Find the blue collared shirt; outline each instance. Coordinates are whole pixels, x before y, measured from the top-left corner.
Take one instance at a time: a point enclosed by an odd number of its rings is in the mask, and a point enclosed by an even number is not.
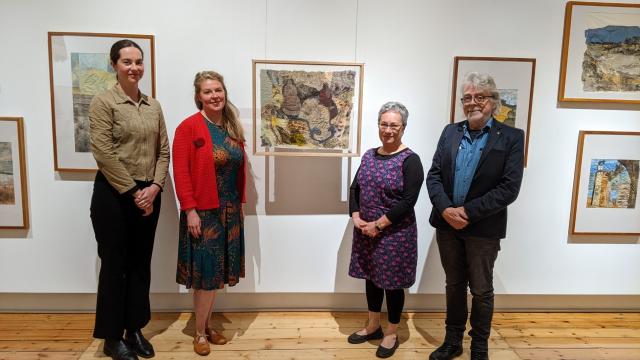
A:
[[[493,118],[490,118],[479,134],[473,140],[469,132],[467,124],[463,125],[463,136],[460,142],[456,158],[454,180],[453,195],[453,199],[454,206],[462,206],[464,202],[469,189],[483,150],[487,142],[489,135],[489,131],[493,124]]]

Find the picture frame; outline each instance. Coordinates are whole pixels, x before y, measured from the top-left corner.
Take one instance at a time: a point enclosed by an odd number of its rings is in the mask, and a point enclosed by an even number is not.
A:
[[[109,54],[112,44],[123,39],[132,39],[143,49],[145,73],[139,84],[141,92],[155,98],[155,55],[153,35],[73,32],[48,32],[48,45],[54,162],[54,171],[69,172],[92,172],[98,169],[90,149],[88,109],[93,96],[109,89],[116,83],[115,72],[110,64]]]
[[[636,49],[640,44],[640,4],[624,3],[608,3],[571,1],[566,3],[558,97],[559,102],[623,103],[640,104],[640,52]]]
[[[460,98],[460,88],[467,73],[472,72],[487,73],[493,77],[501,95],[501,112],[493,118],[503,123],[523,130],[525,134],[525,148],[524,167],[527,165],[530,128],[531,120],[536,64],[536,59],[529,58],[489,57],[457,56],[454,59],[454,66],[452,86],[450,123],[461,121],[465,119]]]
[[[361,135],[361,111],[364,74],[364,63],[270,60],[253,60],[253,155],[296,156],[325,156],[352,157],[360,155]]]
[[[28,195],[23,122],[22,117],[0,117],[0,229],[29,229]]]
[[[640,163],[640,132],[598,131],[580,131],[579,135],[575,169],[571,212],[570,235],[640,235],[640,202],[638,198],[638,183]]]

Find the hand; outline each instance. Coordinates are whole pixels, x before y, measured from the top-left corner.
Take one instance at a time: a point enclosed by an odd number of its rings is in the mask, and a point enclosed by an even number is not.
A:
[[[366,222],[360,218],[359,213],[360,212],[355,212],[352,214],[352,218],[354,225],[355,228],[361,231],[366,226]]]
[[[158,185],[152,184],[144,189],[139,190],[134,193],[134,200],[136,204],[140,209],[144,209],[150,205],[152,205],[160,189]]]
[[[375,224],[376,225],[375,221],[371,221],[373,222],[366,222],[363,228],[362,229],[362,233],[366,236],[371,237],[375,237],[381,232],[376,228]]]
[[[454,229],[458,230],[462,229],[468,225],[468,217],[463,207],[459,207],[453,208],[454,207],[449,207],[442,212],[442,216]]]
[[[142,208],[143,212],[142,216],[147,216],[151,215],[152,212],[153,214],[153,204],[150,204],[149,206],[143,209]]]
[[[196,210],[194,209],[190,209],[186,211],[187,219],[187,228],[190,234],[195,238],[199,238],[201,235],[201,223],[200,218]]]

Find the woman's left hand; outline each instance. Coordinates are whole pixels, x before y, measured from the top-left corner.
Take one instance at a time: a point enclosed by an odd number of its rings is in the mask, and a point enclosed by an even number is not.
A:
[[[135,202],[138,207],[143,210],[153,205],[155,198],[160,190],[159,186],[155,184],[151,184],[151,185],[139,191],[135,199]]]

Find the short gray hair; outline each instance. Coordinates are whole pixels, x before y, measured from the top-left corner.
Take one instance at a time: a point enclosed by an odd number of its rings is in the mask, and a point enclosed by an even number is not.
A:
[[[500,112],[501,106],[501,101],[500,94],[498,90],[494,80],[492,76],[486,73],[470,72],[465,75],[465,78],[461,85],[459,90],[462,97],[464,94],[464,88],[470,85],[476,88],[476,89],[484,91],[485,90],[490,92],[495,105],[495,108],[492,114],[496,115]]]
[[[398,113],[401,117],[403,127],[406,127],[409,113],[405,106],[399,102],[391,101],[382,105],[379,111],[378,116],[378,123],[380,123],[381,117],[384,113],[389,112],[394,112]]]

